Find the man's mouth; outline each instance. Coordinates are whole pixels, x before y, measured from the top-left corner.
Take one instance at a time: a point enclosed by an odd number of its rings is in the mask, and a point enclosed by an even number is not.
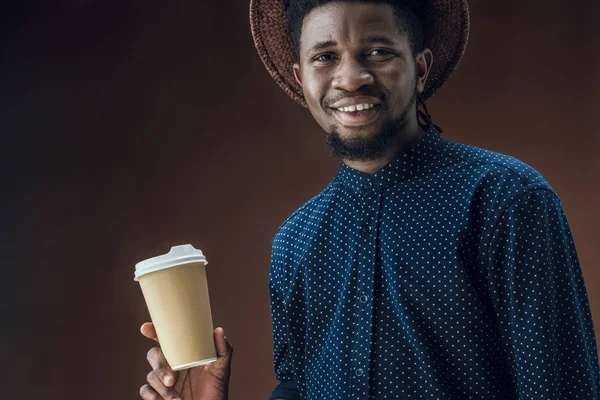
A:
[[[338,109],[332,109],[335,117],[343,126],[358,126],[367,125],[376,120],[379,115],[381,104],[371,104],[366,107],[364,105],[345,107]]]

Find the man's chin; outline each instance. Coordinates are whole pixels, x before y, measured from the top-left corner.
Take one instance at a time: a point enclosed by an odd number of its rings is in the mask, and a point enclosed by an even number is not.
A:
[[[382,127],[373,125],[367,126],[350,127],[337,125],[335,128],[330,130],[329,134],[337,135],[338,139],[344,143],[351,145],[354,143],[361,143],[368,144],[378,139],[382,134]]]
[[[338,136],[338,142],[346,148],[350,149],[354,149],[360,151],[366,148],[372,147],[376,143],[376,138],[373,137],[360,135],[357,134],[353,136],[341,136],[343,135]]]
[[[376,135],[371,137],[360,135],[358,132],[351,136],[342,134],[338,132],[329,132],[326,137],[326,141],[329,147],[331,153],[335,158],[339,159],[355,161],[368,161],[378,159],[388,150],[391,143],[387,140],[384,140]]]

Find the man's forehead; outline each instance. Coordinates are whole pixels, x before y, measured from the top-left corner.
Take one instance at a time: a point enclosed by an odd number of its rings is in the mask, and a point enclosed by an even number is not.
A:
[[[393,11],[388,4],[335,3],[335,6],[327,7],[328,5],[315,8],[305,17],[302,35],[305,39],[309,39],[317,41],[328,40],[334,40],[334,36],[344,33],[348,34],[353,31],[359,31],[368,36],[389,34],[393,35],[397,33],[397,28]],[[344,12],[353,7],[352,12]],[[344,6],[350,6],[344,10]],[[388,8],[381,6],[388,6]]]
[[[304,25],[310,25],[311,29],[328,28],[333,28],[341,23],[361,25],[378,25],[390,23],[394,21],[393,8],[389,4],[341,3],[333,2],[313,9],[304,17]]]

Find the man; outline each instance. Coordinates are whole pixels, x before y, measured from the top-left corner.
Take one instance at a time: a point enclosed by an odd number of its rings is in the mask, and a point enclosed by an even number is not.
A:
[[[340,162],[340,172],[322,192],[293,213],[281,226],[274,237],[269,283],[273,328],[275,375],[280,382],[270,399],[599,399],[600,376],[593,324],[577,254],[563,208],[554,190],[535,169],[511,157],[444,139],[428,113],[424,102],[441,87],[457,66],[466,45],[469,24],[466,0],[393,1],[361,2],[290,0],[285,7],[280,0],[251,0],[251,30],[261,58],[276,82],[295,100],[307,108],[326,133],[326,141]],[[149,359],[155,370],[150,376],[145,398],[226,399],[231,350],[218,329],[214,338],[221,357],[202,372],[188,372],[207,379],[202,389],[217,388],[205,397],[170,389],[159,378],[169,369],[157,350]],[[152,336],[151,327],[146,325],[146,336]]]

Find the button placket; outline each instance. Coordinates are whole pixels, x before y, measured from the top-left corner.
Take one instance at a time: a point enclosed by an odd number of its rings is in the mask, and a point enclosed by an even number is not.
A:
[[[360,398],[369,392],[368,383],[368,372],[366,368],[370,361],[370,346],[372,326],[372,313],[370,292],[371,294],[373,289],[375,254],[375,237],[373,233],[377,228],[377,217],[379,213],[380,195],[372,179],[366,179],[361,185],[362,195],[358,195],[362,206],[361,215],[360,240],[362,244],[359,256],[359,280],[356,288],[357,298],[355,303],[356,311],[356,320],[353,349],[355,356],[352,366],[352,398]]]

